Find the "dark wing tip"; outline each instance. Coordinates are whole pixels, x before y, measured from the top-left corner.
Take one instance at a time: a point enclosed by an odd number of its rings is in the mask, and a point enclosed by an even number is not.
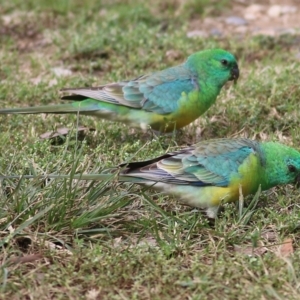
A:
[[[78,95],[73,94],[73,95],[62,96],[61,99],[64,100],[69,100],[78,101],[82,101],[88,98],[86,96]]]

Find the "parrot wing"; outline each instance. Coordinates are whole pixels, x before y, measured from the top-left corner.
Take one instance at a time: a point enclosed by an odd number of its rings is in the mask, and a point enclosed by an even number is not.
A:
[[[69,88],[61,90],[76,94],[74,95],[65,96],[61,99],[72,100],[84,100],[88,97],[93,99],[144,110],[161,114],[167,114],[177,110],[178,102],[183,92],[187,94],[192,91],[199,88],[197,84],[196,76],[183,65],[181,65],[158,72],[142,76],[130,81],[126,81],[104,85],[103,86],[88,88]]]

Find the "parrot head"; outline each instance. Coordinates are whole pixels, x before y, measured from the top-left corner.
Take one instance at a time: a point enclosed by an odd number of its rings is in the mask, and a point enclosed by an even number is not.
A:
[[[207,50],[201,51],[190,56],[187,61],[187,65],[197,73],[199,80],[205,81],[206,77],[213,81],[213,84],[216,84],[221,87],[228,81],[234,80],[236,82],[239,77],[239,68],[235,56],[229,52],[222,49],[211,49]]]

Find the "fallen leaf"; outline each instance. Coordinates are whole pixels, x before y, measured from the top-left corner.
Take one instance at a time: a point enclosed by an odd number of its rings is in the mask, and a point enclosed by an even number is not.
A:
[[[285,258],[293,254],[294,250],[293,246],[293,242],[292,238],[286,238],[280,246],[279,246],[277,251],[276,254],[278,257]]]
[[[35,261],[44,257],[40,254],[29,254],[31,255],[26,255],[24,256],[11,258],[9,261],[9,263],[13,264],[17,264],[18,263],[22,264]]]
[[[98,297],[100,293],[100,290],[92,289],[90,290],[88,290],[86,294],[86,299],[89,300],[99,299]]]
[[[144,246],[153,247],[157,247],[157,240],[155,238],[151,237],[146,237],[148,238],[145,238],[139,241],[137,245],[138,246]]]
[[[72,71],[71,70],[59,67],[56,67],[51,69],[57,77],[63,77],[72,75]]]
[[[267,248],[262,246],[263,247],[254,247],[251,245],[244,246],[234,245],[234,251],[237,252],[244,254],[251,257],[252,256],[261,256],[267,252],[268,250]]]
[[[115,247],[116,248],[120,246],[122,242],[122,236],[119,237],[115,238],[114,237],[113,243],[113,247]]]
[[[266,232],[262,232],[261,237],[265,239],[269,242],[277,242],[278,236],[278,234],[274,231],[264,231]]]
[[[177,60],[181,59],[182,55],[182,52],[177,50],[171,49],[172,50],[168,50],[166,53],[166,56],[169,60],[174,61],[172,60]]]
[[[70,131],[75,130],[78,132],[82,133],[86,131],[95,131],[95,129],[94,128],[90,128],[82,126],[77,127],[79,128],[74,129],[70,129],[65,127],[61,128],[59,128],[55,131],[50,131],[40,135],[40,138],[43,139],[51,139],[60,136],[66,136]]]

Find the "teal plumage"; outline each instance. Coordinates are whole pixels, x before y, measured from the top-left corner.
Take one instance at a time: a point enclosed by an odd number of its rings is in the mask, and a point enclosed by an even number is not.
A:
[[[149,127],[156,131],[169,132],[187,125],[192,122],[205,112],[215,101],[225,83],[230,80],[237,80],[239,76],[239,70],[235,57],[230,53],[221,49],[212,49],[194,53],[181,65],[139,77],[129,81],[123,81],[90,88],[70,88],[62,90],[72,94],[61,99],[75,101],[70,103],[48,106],[1,109],[0,114],[26,114],[49,113],[68,113],[90,115],[110,120],[127,123],[145,129]]]
[[[146,185],[169,194],[178,195],[182,203],[192,206],[205,209],[210,217],[215,217],[219,207],[222,202],[238,201],[241,190],[244,196],[255,193],[261,185],[261,190],[266,190],[277,185],[291,183],[300,184],[300,152],[290,147],[275,142],[262,142],[246,139],[215,139],[202,142],[178,151],[172,152],[150,160],[120,165],[118,180],[124,182],[128,182]],[[75,179],[94,180],[106,180],[112,177],[112,173],[107,174],[78,174],[71,177]],[[48,175],[49,178],[69,178],[70,175],[57,175]],[[23,176],[29,178],[35,176]]]

